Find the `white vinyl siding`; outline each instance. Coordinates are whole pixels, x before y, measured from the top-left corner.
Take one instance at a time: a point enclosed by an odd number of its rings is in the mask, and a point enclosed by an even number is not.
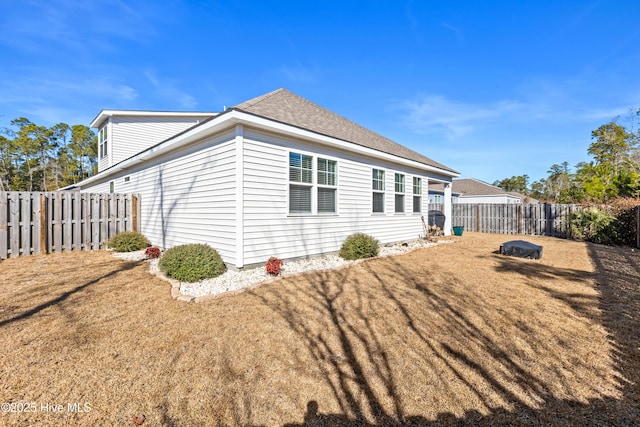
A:
[[[233,132],[215,137],[184,149],[178,153],[171,153],[158,159],[143,163],[134,168],[130,168],[106,182],[81,189],[88,192],[109,191],[109,182],[115,182],[115,192],[139,193],[141,197],[141,231],[153,245],[165,248],[187,243],[205,243],[218,250],[224,261],[233,264],[235,257],[235,147]],[[129,177],[129,182],[124,182],[124,176]]]
[[[141,162],[81,190],[109,192],[109,181],[115,181],[115,192],[139,193],[141,197],[142,231],[154,245],[167,248],[185,243],[206,243],[218,250],[225,262],[233,267],[238,260],[238,244],[243,246],[241,262],[246,266],[262,266],[270,256],[288,259],[337,252],[346,237],[356,232],[370,234],[383,244],[416,239],[423,233],[422,223],[419,216],[372,214],[372,168],[383,172],[377,188],[393,188],[395,173],[422,177],[426,186],[429,176],[427,172],[317,144],[284,137],[244,126],[243,147],[237,151],[235,131],[231,130],[147,162]],[[309,155],[313,159],[312,184],[312,204],[317,214],[292,215],[289,211],[290,185],[304,185],[291,181],[290,156],[291,152]],[[322,188],[335,190],[335,214],[320,214],[320,204],[330,205],[331,201],[320,201],[328,195]],[[388,197],[383,200],[383,212],[393,212],[394,198]],[[318,173],[334,167],[320,159],[335,161],[335,175]],[[235,155],[239,152],[243,155],[242,168],[238,170]],[[442,180],[447,178],[434,175],[433,179]],[[236,195],[242,195],[242,201],[236,201]],[[124,177],[130,177],[129,182],[124,183]]]
[[[395,181],[394,185],[395,191],[395,213],[405,213],[405,175],[403,174],[395,173]]]
[[[414,176],[421,172],[414,169],[405,169],[389,162],[376,162],[367,158],[301,141],[281,137],[245,127],[244,170],[244,265],[263,265],[270,256],[288,259],[338,251],[345,238],[356,231],[370,234],[384,244],[406,240],[418,239],[423,232],[420,217],[399,215],[371,215],[372,203],[372,168],[387,172],[379,183],[381,189],[393,186],[394,172]],[[319,184],[317,159],[336,159],[336,210],[339,215],[289,215],[288,189],[290,185],[289,152],[308,154],[314,158],[316,186],[319,190],[323,186]],[[389,197],[385,202],[391,204],[384,207],[386,212],[393,212],[393,198]]]
[[[419,177],[413,177],[413,213],[422,213],[422,179]]]
[[[108,145],[106,145],[104,157],[107,161],[99,163],[99,171],[129,158],[195,125],[200,121],[205,120],[201,117],[183,117],[179,118],[160,117],[156,118],[146,117],[113,117],[103,128],[107,137]]]

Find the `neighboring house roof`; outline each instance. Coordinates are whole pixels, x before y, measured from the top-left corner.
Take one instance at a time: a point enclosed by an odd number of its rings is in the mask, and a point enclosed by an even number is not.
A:
[[[280,88],[264,95],[254,98],[232,107],[237,110],[267,118],[353,143],[389,154],[415,161],[452,172],[459,173],[454,170],[376,133],[345,118],[284,89]]]
[[[476,179],[470,178],[466,178],[464,179],[459,179],[453,180],[452,189],[461,194],[461,196],[475,196],[498,195],[504,195],[505,191],[498,187]]]
[[[484,196],[503,195],[507,194],[519,198],[524,201],[525,199],[534,201],[530,203],[538,202],[528,197],[516,192],[506,192],[500,188],[476,179],[470,178],[465,178],[463,179],[454,179],[452,182],[452,194],[455,195],[473,197]],[[438,184],[429,184],[429,192],[444,193],[444,184]]]
[[[513,195],[520,198],[523,204],[524,203],[531,204],[536,204],[540,201],[529,196],[527,196],[517,192],[507,192],[507,194]]]
[[[431,193],[444,193],[444,184],[440,183],[430,183],[428,188],[428,192]],[[455,190],[452,185],[452,195],[459,195],[460,193]]]

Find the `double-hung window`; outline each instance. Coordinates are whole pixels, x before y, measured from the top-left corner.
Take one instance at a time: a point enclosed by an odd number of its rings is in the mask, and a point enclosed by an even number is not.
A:
[[[422,210],[422,181],[420,177],[413,177],[413,213],[420,213]]]
[[[395,213],[405,213],[405,175],[403,174],[395,173]]]
[[[372,197],[373,201],[372,212],[375,213],[384,213],[385,197],[385,171],[383,170],[373,168],[372,173],[372,191],[373,189]]]
[[[337,174],[337,161],[320,158],[317,158],[317,209],[318,213],[336,213]]]
[[[99,158],[103,158],[103,157],[107,156],[108,142],[107,125],[106,125],[101,129],[100,129],[98,137],[99,143]]]
[[[313,168],[313,157],[308,155],[291,152],[289,158],[289,179],[290,183],[289,190],[289,213],[312,213]]]
[[[337,214],[337,194],[338,174],[337,161],[321,158],[316,158],[314,167],[314,156],[292,152],[289,155],[289,214]]]

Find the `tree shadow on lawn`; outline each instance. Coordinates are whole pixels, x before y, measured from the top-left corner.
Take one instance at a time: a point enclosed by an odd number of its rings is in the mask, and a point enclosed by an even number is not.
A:
[[[81,292],[103,280],[111,278],[128,271],[139,265],[137,262],[111,262],[108,266],[119,266],[115,269],[109,268],[108,272],[74,287],[61,293],[57,296],[47,300],[30,309],[6,319],[0,320],[0,328],[12,323],[27,319],[35,315],[48,308],[59,305],[65,301],[70,297]],[[58,288],[65,285],[58,284],[57,286],[43,286],[36,288],[29,288],[29,294],[24,298],[31,299],[39,296],[50,295],[54,295],[60,291]],[[86,268],[81,266],[75,268]],[[3,314],[7,313],[8,309]]]
[[[284,320],[303,342],[333,395],[308,399],[303,423],[285,426],[406,426],[471,425],[638,425],[638,372],[637,337],[639,304],[637,292],[631,285],[636,276],[611,265],[610,252],[600,247],[589,247],[597,269],[595,275],[585,275],[583,271],[534,264],[516,265],[513,259],[498,260],[496,272],[521,274],[525,285],[562,302],[563,316],[584,318],[581,331],[588,334],[588,322],[602,323],[616,343],[615,368],[625,381],[620,388],[613,378],[605,379],[610,367],[599,365],[588,359],[588,337],[577,342],[572,335],[576,332],[559,320],[551,331],[544,312],[529,311],[515,303],[506,308],[485,287],[456,282],[449,273],[435,264],[426,269],[410,258],[392,257],[366,261],[352,267],[332,272],[317,272],[286,281],[287,291],[272,289],[252,293]],[[587,286],[596,278],[602,295],[600,301],[579,292],[566,293],[531,278],[534,273],[550,282],[557,278]],[[620,314],[630,310],[630,322],[621,331]],[[337,403],[340,412],[322,413],[332,399]],[[623,399],[611,396],[622,387]],[[620,273],[627,285],[621,294]],[[607,385],[598,384],[599,375]]]

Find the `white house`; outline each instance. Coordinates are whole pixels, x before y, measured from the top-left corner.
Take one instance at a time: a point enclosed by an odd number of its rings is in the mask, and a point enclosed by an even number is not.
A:
[[[206,243],[218,250],[227,265],[235,268],[264,263],[271,255],[287,259],[337,251],[346,237],[356,231],[371,234],[383,243],[414,239],[423,233],[421,217],[428,209],[428,187],[434,182],[445,186],[445,232],[451,229],[451,180],[459,174],[452,169],[375,133],[284,89],[279,89],[217,113],[177,113],[103,110],[90,125],[99,130],[100,153],[99,172],[73,187],[85,192],[140,193],[142,231],[154,245],[165,248],[188,243]]]

